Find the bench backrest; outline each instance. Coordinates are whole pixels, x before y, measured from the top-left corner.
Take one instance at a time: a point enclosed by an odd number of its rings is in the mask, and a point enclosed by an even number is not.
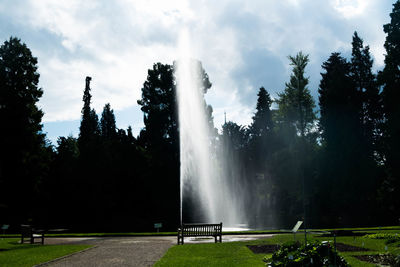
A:
[[[222,233],[222,223],[218,224],[183,224],[181,230],[183,235],[186,236],[211,236]]]

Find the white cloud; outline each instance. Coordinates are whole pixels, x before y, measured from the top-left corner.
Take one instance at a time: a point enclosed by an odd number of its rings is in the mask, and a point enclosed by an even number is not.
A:
[[[368,1],[366,0],[335,0],[334,4],[334,8],[346,18],[351,18],[353,17],[362,15],[365,11],[368,5]]]
[[[214,108],[217,127],[223,122],[224,109],[228,114],[228,118],[241,124],[248,124],[254,110],[257,91],[260,86],[265,86],[274,97],[276,92],[282,90],[290,72],[287,57],[301,50],[310,54],[311,60],[308,70],[312,82],[311,89],[316,95],[321,63],[334,51],[349,51],[353,30],[360,32],[365,44],[370,44],[377,66],[383,65],[383,41],[382,24],[387,21],[391,5],[378,0],[331,0],[327,1],[295,0],[278,1],[266,0],[243,1],[237,0],[177,0],[173,1],[153,0],[118,0],[114,1],[48,0],[4,0],[0,5],[0,15],[5,16],[29,38],[38,33],[48,37],[38,40],[32,37],[30,46],[39,60],[41,83],[45,93],[40,103],[45,113],[44,121],[79,119],[85,75],[92,75],[93,105],[99,113],[107,101],[116,110],[122,110],[135,105],[141,94],[140,90],[148,71],[154,62],[171,63],[175,59],[178,34],[182,27],[188,27],[192,33],[194,55],[201,60],[213,84],[207,98]],[[16,35],[11,31],[1,36]],[[283,74],[277,76],[274,70]]]

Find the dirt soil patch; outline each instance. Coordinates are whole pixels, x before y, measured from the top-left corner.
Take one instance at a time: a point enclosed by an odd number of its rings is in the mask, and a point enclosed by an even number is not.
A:
[[[269,254],[273,253],[278,250],[279,250],[280,246],[276,244],[271,244],[273,245],[247,245],[247,246],[253,253],[258,254]]]
[[[361,247],[354,246],[342,243],[336,243],[336,247],[339,252],[354,252],[365,251],[369,251],[369,249]]]
[[[354,255],[352,256],[362,261],[368,262],[370,263],[384,265],[395,266],[396,262],[395,258],[393,255],[389,254],[378,254],[374,255]]]

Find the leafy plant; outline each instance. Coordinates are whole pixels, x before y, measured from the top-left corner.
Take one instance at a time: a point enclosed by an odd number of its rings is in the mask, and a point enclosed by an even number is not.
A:
[[[306,245],[302,245],[297,242],[289,242],[282,245],[281,248],[272,255],[272,258],[264,258],[264,262],[266,262],[268,267],[269,266],[273,267],[278,266],[289,266],[287,267],[296,266],[328,266],[332,265],[336,263],[337,266],[348,266],[347,262],[333,250],[328,242],[321,242],[307,243]]]
[[[385,239],[385,244],[392,244],[400,241],[400,235],[391,233],[378,233],[376,234],[369,234],[364,236],[364,238],[377,239]]]

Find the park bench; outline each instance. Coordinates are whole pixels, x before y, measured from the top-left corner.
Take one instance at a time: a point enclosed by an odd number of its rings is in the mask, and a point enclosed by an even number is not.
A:
[[[178,228],[178,245],[180,244],[184,244],[184,237],[200,237],[211,236],[215,238],[215,243],[220,242],[222,242],[222,222],[219,224],[182,224],[180,228]]]
[[[44,242],[44,230],[37,230],[33,228],[29,225],[21,225],[21,244],[25,243],[24,242],[24,239],[26,239],[32,244],[36,243],[35,242],[35,239],[41,239],[41,243],[43,246]]]

